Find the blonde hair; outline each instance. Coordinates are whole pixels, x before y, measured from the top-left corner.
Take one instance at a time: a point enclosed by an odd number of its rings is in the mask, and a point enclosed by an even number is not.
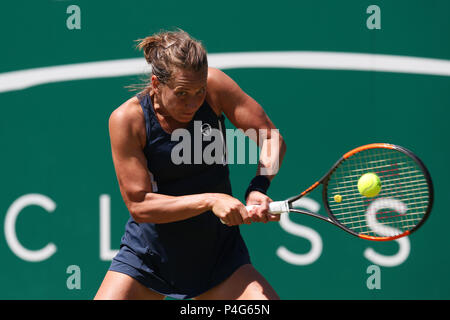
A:
[[[139,42],[136,47],[143,51],[145,59],[152,69],[152,75],[155,75],[162,84],[167,84],[172,78],[177,68],[196,72],[203,71],[207,71],[208,63],[206,50],[201,42],[193,38],[186,32],[178,28],[177,31],[162,31],[142,39],[138,39]],[[145,88],[149,88],[149,82],[147,81]]]

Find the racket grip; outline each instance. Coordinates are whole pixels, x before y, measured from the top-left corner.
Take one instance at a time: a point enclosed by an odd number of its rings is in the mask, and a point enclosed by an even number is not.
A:
[[[270,202],[269,205],[269,213],[274,214],[280,214],[284,213],[289,212],[289,205],[287,201],[277,201],[273,202]],[[256,207],[260,205],[248,205],[250,206],[246,206],[247,211],[249,211]],[[225,224],[225,222],[221,220],[222,223]]]
[[[269,212],[272,214],[280,214],[284,213],[289,212],[289,205],[287,201],[277,201],[273,202],[270,202],[269,205]]]
[[[287,201],[278,201],[274,202],[270,202],[269,205],[269,213],[274,214],[279,214],[284,213],[289,211],[289,207]],[[259,205],[249,205],[251,206],[246,206],[247,211],[248,211]]]

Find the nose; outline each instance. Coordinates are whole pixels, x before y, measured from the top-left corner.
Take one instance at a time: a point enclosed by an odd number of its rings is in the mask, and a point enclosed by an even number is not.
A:
[[[199,106],[197,104],[193,103],[188,103],[190,104],[186,104],[185,107],[185,108],[189,110],[195,109]]]
[[[193,98],[186,102],[185,107],[190,110],[199,108],[203,103],[204,99],[205,98]]]

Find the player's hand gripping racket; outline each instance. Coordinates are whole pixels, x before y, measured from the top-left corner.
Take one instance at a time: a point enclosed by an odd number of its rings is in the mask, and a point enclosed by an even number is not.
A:
[[[300,194],[283,201],[270,202],[268,211],[273,214],[292,212],[310,215],[331,223],[360,238],[379,241],[396,239],[410,234],[421,226],[427,218],[432,208],[433,198],[433,188],[431,178],[428,171],[420,159],[410,151],[402,147],[384,143],[375,143],[356,148],[344,154],[322,178]],[[319,186],[323,186],[322,194],[324,206],[329,216],[324,216],[296,208],[296,202]],[[372,183],[378,182],[378,187],[370,186],[371,180],[365,182],[370,192],[361,191],[361,176],[371,172]],[[248,206],[246,210],[251,210],[252,206]]]

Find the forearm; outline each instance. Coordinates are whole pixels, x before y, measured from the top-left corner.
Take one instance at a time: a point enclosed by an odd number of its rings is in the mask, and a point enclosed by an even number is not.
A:
[[[134,203],[130,212],[137,223],[168,223],[187,219],[198,215],[204,212],[212,209],[215,197],[213,193],[207,193],[182,196],[170,196],[154,193],[147,193],[143,201]]]
[[[286,145],[282,137],[277,130],[269,130],[270,134],[262,138],[260,156],[258,164],[257,171],[256,175],[263,175],[267,176],[271,181],[276,174],[277,174],[283,160],[286,150]]]

